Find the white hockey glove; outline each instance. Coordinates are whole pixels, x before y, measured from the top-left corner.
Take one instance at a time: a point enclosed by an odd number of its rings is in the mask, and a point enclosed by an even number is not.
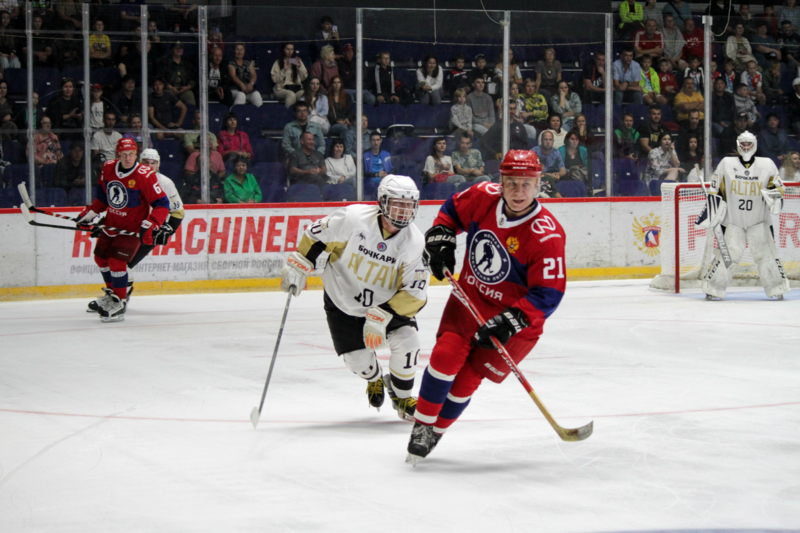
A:
[[[296,297],[299,296],[302,291],[306,286],[306,278],[315,270],[315,265],[304,256],[297,252],[293,252],[288,257],[286,263],[281,270],[281,291],[290,293]]]
[[[783,200],[783,194],[777,189],[762,189],[761,193],[770,211],[774,215],[779,215],[782,208]]]
[[[88,225],[99,215],[92,210],[90,206],[86,206],[81,212],[75,220],[76,225]]]
[[[363,331],[363,336],[366,347],[372,350],[376,350],[386,344],[386,329],[392,318],[392,314],[378,307],[372,307],[367,310],[366,317],[366,321]]]
[[[706,229],[712,229],[721,224],[725,217],[727,210],[727,204],[721,197],[715,194],[710,194],[700,215],[695,222],[698,227]],[[711,207],[710,214],[709,213],[709,206]]]

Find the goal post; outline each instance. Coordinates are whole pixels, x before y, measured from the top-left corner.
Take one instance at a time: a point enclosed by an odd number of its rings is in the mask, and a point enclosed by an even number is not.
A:
[[[664,183],[662,187],[661,272],[650,284],[650,288],[680,292],[680,288],[699,288],[712,259],[714,249],[717,244],[712,231],[696,227],[695,222],[705,205],[705,196],[701,183]],[[774,237],[784,269],[792,287],[800,287],[800,182],[789,182],[784,184],[785,188],[784,204],[780,215],[772,215]],[[747,248],[739,265],[733,267],[735,272],[732,286],[761,286],[751,252]]]

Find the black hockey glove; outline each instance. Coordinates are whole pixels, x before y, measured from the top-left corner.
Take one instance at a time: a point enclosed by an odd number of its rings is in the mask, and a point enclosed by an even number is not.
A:
[[[455,268],[456,232],[445,225],[437,225],[428,230],[425,234],[425,248],[423,252],[423,262],[429,269],[434,277],[441,282],[445,277],[444,271],[446,267],[451,273]]]
[[[175,232],[175,231],[170,225],[165,223],[155,233],[153,237],[153,241],[155,246],[160,245],[166,245],[169,239]]]
[[[509,307],[499,314],[488,320],[486,324],[478,329],[475,335],[475,341],[479,347],[487,349],[494,349],[491,337],[496,338],[501,344],[505,345],[511,337],[529,326],[526,316],[520,309],[513,307]]]

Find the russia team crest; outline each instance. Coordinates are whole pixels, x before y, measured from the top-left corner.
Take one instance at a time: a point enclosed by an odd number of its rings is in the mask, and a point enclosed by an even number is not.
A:
[[[499,283],[506,279],[510,271],[510,260],[507,249],[499,240],[495,234],[487,230],[481,230],[476,233],[471,242],[469,250],[469,259],[471,268],[478,279],[482,282],[490,285]]]
[[[634,218],[633,231],[636,241],[637,248],[651,257],[653,257],[659,254],[660,235],[661,231],[660,224],[660,217],[650,213],[650,215],[639,218]]]

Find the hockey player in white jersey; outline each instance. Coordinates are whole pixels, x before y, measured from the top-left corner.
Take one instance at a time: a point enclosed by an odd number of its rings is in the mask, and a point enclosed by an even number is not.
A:
[[[724,230],[724,236],[731,258],[731,269],[726,268],[719,250],[715,250],[711,265],[702,282],[702,287],[708,299],[724,298],[735,269],[748,245],[752,253],[767,297],[781,299],[790,288],[774,242],[771,214],[779,215],[782,205],[784,190],[777,168],[771,159],[753,156],[757,149],[757,138],[751,133],[746,131],[737,138],[738,156],[723,157],[712,178],[709,199],[705,209],[696,222],[700,227],[713,228],[721,224]]]
[[[419,204],[419,192],[413,180],[404,176],[389,175],[383,178],[378,189],[378,205],[351,205],[338,210],[313,224],[306,230],[296,252],[291,253],[282,271],[281,290],[298,296],[306,284],[306,277],[314,271],[318,257],[325,251],[329,254],[322,277],[324,288],[324,307],[335,350],[352,372],[367,381],[367,394],[370,406],[378,408],[384,403],[385,388],[399,417],[412,422],[417,400],[411,396],[420,348],[415,315],[425,305],[429,273],[422,261],[424,242],[422,233],[413,223]],[[390,373],[384,376],[374,350],[386,346],[391,350]]]

